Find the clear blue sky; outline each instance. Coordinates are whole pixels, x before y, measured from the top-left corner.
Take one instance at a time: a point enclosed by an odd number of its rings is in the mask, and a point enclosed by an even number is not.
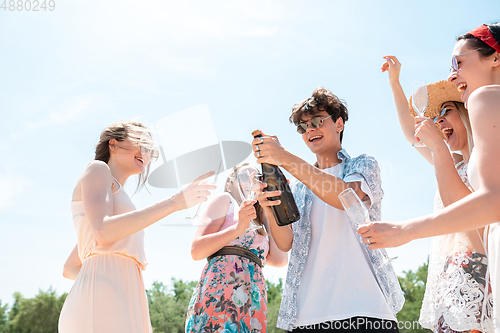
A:
[[[401,220],[432,212],[436,186],[432,167],[406,142],[399,127],[386,74],[379,73],[383,55],[397,55],[403,64],[401,81],[406,92],[411,92],[411,82],[417,78],[433,82],[447,77],[455,37],[483,23],[498,21],[499,1],[428,1],[167,1],[151,0],[139,1],[55,0],[55,11],[35,12],[0,10],[0,117],[3,133],[0,143],[0,267],[0,301],[11,304],[13,292],[18,291],[28,298],[52,286],[59,293],[70,291],[72,281],[62,278],[62,265],[76,241],[70,210],[71,194],[78,176],[93,158],[93,148],[102,129],[119,119],[138,119],[150,125],[169,115],[203,103],[208,105],[217,139],[221,141],[251,141],[251,131],[260,127],[265,133],[277,135],[285,148],[313,163],[314,159],[288,121],[291,106],[309,96],[316,86],[326,86],[347,102],[350,114],[345,130],[344,147],[353,155],[368,153],[375,156],[381,164],[384,190],[383,219]],[[144,274],[146,287],[156,280],[168,283],[171,277],[197,281],[204,263],[191,261],[189,251],[194,228],[161,226],[182,222],[187,213],[182,211],[146,229],[146,248],[149,265]],[[399,275],[404,270],[415,269],[425,261],[429,252],[430,240],[421,240],[390,251],[390,255],[399,255],[394,265]],[[173,190],[151,188],[132,197],[139,209],[173,194]],[[170,124],[179,135],[177,144],[200,139],[189,120]],[[286,275],[286,269],[265,268],[265,275],[273,281]]]

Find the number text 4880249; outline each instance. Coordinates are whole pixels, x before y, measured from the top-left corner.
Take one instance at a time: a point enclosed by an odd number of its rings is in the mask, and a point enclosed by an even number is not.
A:
[[[53,0],[40,0],[42,1],[36,0],[4,0],[0,6],[0,10],[13,12],[16,11],[31,11],[35,12],[42,11],[54,11],[56,6],[55,1]]]

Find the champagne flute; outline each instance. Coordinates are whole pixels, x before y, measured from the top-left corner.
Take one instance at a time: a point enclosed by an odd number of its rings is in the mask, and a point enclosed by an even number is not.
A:
[[[200,226],[205,224],[199,219],[199,215],[200,209],[203,203],[204,202],[200,202],[198,205],[198,207],[194,216],[192,217],[185,217],[185,219],[191,222],[193,226]],[[207,184],[215,184],[217,183],[218,175],[219,175],[222,164],[222,159],[219,164],[218,169],[214,177],[214,178],[213,182]]]
[[[369,211],[357,195],[352,188],[348,188],[340,193],[338,196],[343,206],[345,211],[350,219],[352,221],[358,226],[364,223],[370,223]],[[389,264],[398,257],[389,258],[385,252],[381,251],[383,258],[382,264],[379,266],[383,266]]]
[[[428,97],[427,85],[425,80],[417,80],[413,82],[413,86],[412,105],[414,109],[420,117],[425,117],[425,112],[429,104]],[[414,147],[427,147],[423,142],[418,141],[411,145]]]
[[[239,194],[242,201],[249,200],[256,200],[257,194],[251,188],[253,184],[252,179],[256,179],[258,177],[262,175],[255,173],[250,174],[248,170],[244,170],[242,171],[238,171],[236,177],[237,177],[238,189]],[[263,226],[258,224],[253,220],[250,221],[250,226],[245,230],[246,232],[256,230],[263,228]]]

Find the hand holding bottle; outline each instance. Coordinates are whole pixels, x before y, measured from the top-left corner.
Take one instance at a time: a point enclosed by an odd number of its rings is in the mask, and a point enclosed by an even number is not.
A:
[[[281,195],[281,191],[278,190],[274,191],[263,191],[266,187],[267,189],[267,184],[259,181],[257,181],[257,183],[253,185],[252,190],[256,192],[257,194],[257,199],[260,205],[264,209],[269,208],[273,206],[279,205],[281,202],[281,200],[268,200],[268,198],[273,197],[278,197]]]
[[[254,152],[254,155],[257,159],[257,163],[261,164],[266,163],[274,165],[279,166],[286,164],[288,159],[288,153],[281,145],[278,140],[277,136],[271,136],[265,135],[261,132],[263,136],[255,138],[252,142],[252,148]]]
[[[261,164],[263,177],[263,181],[268,185],[265,188],[265,192],[269,192],[280,191],[280,196],[267,197],[267,200],[274,201],[279,200],[281,204],[275,205],[270,205],[277,224],[281,226],[290,224],[300,219],[300,215],[291,190],[288,184],[288,181],[278,166],[288,154],[279,143],[276,137],[263,137],[261,130],[256,130],[251,134],[255,137],[252,142],[254,146],[255,155],[258,159],[257,162]],[[267,145],[264,149],[264,153],[261,153],[261,146],[265,146],[267,141]]]

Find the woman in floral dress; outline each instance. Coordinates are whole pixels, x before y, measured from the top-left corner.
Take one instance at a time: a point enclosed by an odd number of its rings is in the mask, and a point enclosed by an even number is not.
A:
[[[251,184],[238,183],[238,174],[251,174],[259,172],[255,167],[246,162],[233,168],[225,184],[225,192],[211,199],[200,216],[204,224],[197,229],[193,242],[191,253],[194,260],[199,260],[207,258],[208,262],[204,268],[201,277],[192,297],[188,310],[186,321],[186,332],[267,332],[267,297],[265,280],[261,269],[266,263],[279,268],[287,264],[287,254],[278,249],[270,233],[266,233],[263,228],[248,231],[251,219],[268,230],[268,222],[259,205],[255,200],[241,200],[240,191],[248,191]],[[266,192],[260,196],[264,198],[279,195],[279,192]]]

